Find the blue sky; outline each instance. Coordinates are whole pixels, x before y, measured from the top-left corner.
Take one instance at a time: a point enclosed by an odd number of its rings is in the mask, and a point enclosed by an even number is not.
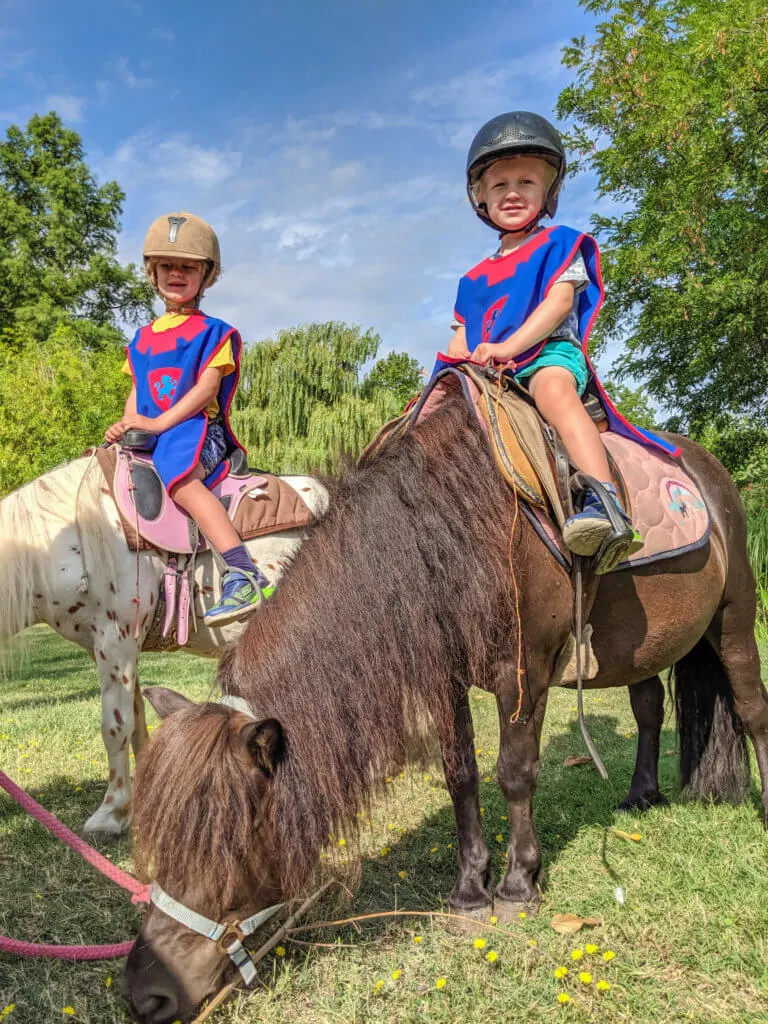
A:
[[[53,108],[82,135],[89,164],[100,181],[115,178],[126,192],[120,259],[138,261],[145,227],[158,215],[183,208],[201,214],[213,224],[222,242],[224,276],[206,298],[206,309],[238,325],[247,341],[256,341],[301,321],[339,319],[373,327],[382,335],[382,352],[405,349],[429,366],[436,348],[446,344],[458,277],[494,247],[495,235],[472,215],[464,193],[464,162],[469,141],[484,121],[505,109],[531,109],[551,117],[556,97],[570,76],[560,63],[562,46],[573,36],[593,33],[593,21],[573,0],[512,0],[483,4],[440,0],[287,0],[281,3],[244,2],[160,4],[139,0],[0,1],[0,130]],[[585,229],[597,207],[591,178],[568,179],[560,206],[560,220]]]

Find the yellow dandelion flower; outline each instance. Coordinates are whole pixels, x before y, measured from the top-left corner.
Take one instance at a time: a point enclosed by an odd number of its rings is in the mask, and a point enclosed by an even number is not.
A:
[[[484,782],[488,783],[491,781],[491,777],[490,775],[486,775],[485,777],[484,775]]]
[[[382,856],[386,856],[391,852],[391,848],[388,846],[384,846],[380,851],[380,855]]]
[[[596,985],[596,989],[601,992],[610,990],[611,986],[610,983],[605,980],[599,980]]]
[[[585,950],[587,954],[592,954],[597,953],[598,949],[597,945],[593,944],[585,944]]]
[[[503,834],[499,833],[500,834],[497,834],[495,838],[498,843],[502,843],[504,841],[504,837]]]
[[[338,847],[342,847],[346,845],[346,839],[342,838],[338,840]]]
[[[393,971],[391,976],[393,981],[397,981],[401,976],[403,972],[399,969],[395,969],[397,970]]]
[[[74,1008],[70,1006],[65,1006],[67,1007],[62,1008],[62,1013],[68,1016],[75,1016],[76,1012]]]
[[[435,985],[436,989],[441,989],[445,987],[447,983],[447,979],[445,977],[441,977],[436,980]]]
[[[518,913],[518,918],[521,920],[525,920],[528,916],[526,912],[522,911]]]
[[[583,971],[579,973],[579,979],[581,983],[586,985],[591,984],[592,980],[592,976],[589,972]]]
[[[498,959],[498,955],[496,951],[491,950],[485,955],[485,959],[490,963],[494,963]]]
[[[438,851],[439,847],[438,846],[434,846],[430,848],[430,853],[434,853]]]
[[[571,957],[574,961],[578,961],[582,958],[584,954],[582,949],[578,948],[572,951]]]
[[[490,923],[495,926],[498,922],[498,917],[495,915],[490,917]]]
[[[3,1009],[0,1013],[0,1017],[4,1018],[14,1011],[15,1007],[15,1004],[9,1004],[3,1008]]]
[[[402,870],[398,872],[398,877],[402,880],[406,880],[408,876],[408,875],[407,871],[403,870]]]
[[[413,942],[416,944],[420,944],[422,941],[422,936],[420,935],[415,935],[413,938]]]
[[[480,950],[484,949],[486,945],[486,941],[483,938],[479,937],[473,941],[474,948]]]
[[[563,992],[557,996],[558,1002],[562,1004],[566,1004],[570,1002],[570,997],[567,993]]]
[[[615,958],[616,955],[614,951],[610,950],[606,950],[603,954],[603,961],[608,962]]]
[[[485,815],[485,808],[483,807],[480,808],[480,813],[481,817],[484,817]]]
[[[384,984],[384,980],[382,979],[378,979],[374,987],[376,992],[380,991],[383,988]]]
[[[537,945],[537,941],[533,939],[529,939],[527,943],[529,947],[536,947]]]
[[[275,954],[279,957],[284,957],[286,954],[286,949],[282,945],[278,945],[275,950]]]
[[[105,986],[106,988],[110,988],[112,984],[112,978],[113,977],[109,976],[105,979]]]
[[[559,980],[565,977],[568,973],[567,967],[563,966],[558,966],[554,971],[554,977]]]

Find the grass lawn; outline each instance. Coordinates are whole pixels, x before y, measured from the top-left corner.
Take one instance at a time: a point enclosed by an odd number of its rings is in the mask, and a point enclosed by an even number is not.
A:
[[[709,807],[679,802],[676,745],[670,711],[662,740],[661,784],[673,805],[638,818],[617,814],[614,807],[627,790],[634,761],[635,730],[625,690],[587,693],[589,726],[611,776],[604,784],[590,767],[563,768],[566,755],[584,753],[571,692],[553,692],[545,725],[536,813],[548,881],[539,917],[519,919],[506,933],[481,930],[463,937],[421,918],[397,918],[303,937],[326,946],[286,943],[284,956],[271,955],[260,966],[261,985],[213,1015],[222,1024],[353,1022],[540,1022],[549,1021],[768,1022],[768,903],[764,890],[768,853],[755,784],[752,799],[742,807]],[[38,626],[28,634],[30,659],[0,686],[0,766],[76,832],[102,799],[106,760],[99,732],[99,692],[94,669],[84,653]],[[63,943],[124,941],[136,932],[139,916],[126,894],[98,875],[0,794],[0,933],[23,939]],[[395,908],[442,910],[455,874],[455,833],[450,803],[440,772],[413,771],[391,781],[388,799],[377,804],[363,830],[361,883],[354,897],[342,906],[325,906],[319,913],[345,916]],[[0,957],[0,1022],[38,1024],[70,1020],[98,1024],[129,1021],[121,995],[122,961],[79,964]],[[506,807],[494,779],[497,738],[495,701],[477,690],[472,694],[487,839],[501,870],[507,836]],[[182,655],[147,655],[141,663],[141,682],[173,685],[200,699],[209,693],[214,664]],[[549,923],[560,912],[599,917],[603,924],[570,937],[557,934]],[[108,851],[121,866],[132,867],[128,840]],[[637,844],[605,831],[611,826],[643,836]],[[615,878],[627,892],[623,907],[614,899]],[[554,977],[557,967],[568,967],[564,979]]]

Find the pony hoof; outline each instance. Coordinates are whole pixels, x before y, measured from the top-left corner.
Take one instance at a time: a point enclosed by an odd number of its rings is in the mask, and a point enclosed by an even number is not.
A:
[[[121,822],[110,820],[98,819],[98,813],[87,820],[82,831],[82,838],[92,844],[115,844],[126,834],[129,828],[128,820]]]
[[[463,936],[477,934],[477,923],[488,924],[493,913],[493,904],[489,903],[481,907],[469,909],[459,907],[449,906],[449,912],[451,916],[445,919],[446,928],[450,933]]]
[[[669,801],[664,794],[657,790],[655,793],[651,793],[634,797],[630,793],[618,805],[616,811],[641,813],[646,811],[655,806],[665,807],[669,806]]]
[[[540,899],[535,899],[527,901],[511,901],[497,897],[494,900],[493,913],[497,918],[499,924],[509,924],[520,920],[520,915],[524,914],[528,917],[534,917],[538,914],[540,903]]]

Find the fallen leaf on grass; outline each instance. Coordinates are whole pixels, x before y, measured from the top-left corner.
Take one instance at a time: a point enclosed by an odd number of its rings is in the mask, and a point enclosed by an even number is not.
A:
[[[563,763],[563,767],[572,767],[587,764],[592,762],[592,757],[587,755],[582,756],[576,755],[568,755]]]
[[[626,840],[634,842],[640,842],[642,838],[641,834],[637,832],[630,833],[616,828],[611,828],[610,830],[613,835]]]
[[[670,749],[665,751],[665,756],[676,756],[679,752],[675,749]]]
[[[601,919],[591,917],[589,918],[582,918],[570,913],[554,915],[551,921],[551,927],[557,932],[561,934],[574,934],[580,930],[583,926],[593,927],[602,924]]]

